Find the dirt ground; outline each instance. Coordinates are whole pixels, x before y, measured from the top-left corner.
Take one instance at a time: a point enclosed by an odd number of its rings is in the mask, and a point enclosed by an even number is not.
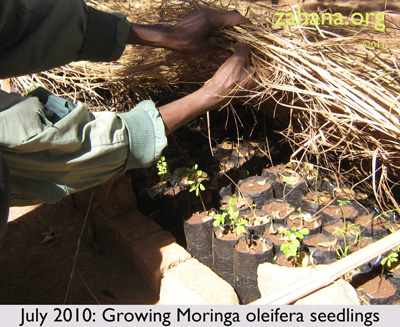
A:
[[[152,304],[157,302],[159,296],[150,290],[134,270],[133,263],[127,260],[109,240],[102,236],[97,243],[93,242],[88,226],[84,229],[77,258],[74,278],[70,278],[77,246],[85,219],[85,215],[73,208],[70,201],[66,199],[56,204],[48,205],[42,205],[14,220],[17,213],[12,208],[7,231],[3,244],[0,250],[0,304],[81,304]],[[56,238],[48,242],[42,243],[43,239],[51,230],[55,231]],[[68,284],[70,285],[67,296]]]

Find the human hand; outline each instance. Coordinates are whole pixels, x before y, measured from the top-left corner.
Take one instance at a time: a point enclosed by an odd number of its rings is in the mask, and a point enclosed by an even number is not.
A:
[[[219,103],[222,102],[224,97],[230,95],[235,91],[250,89],[254,81],[251,79],[252,69],[249,63],[249,50],[248,46],[242,43],[236,43],[234,50],[234,54],[224,62],[210,80],[206,82],[203,88],[211,94],[219,98]]]
[[[156,25],[144,25],[132,23],[131,32],[128,39],[128,44],[134,44],[165,48],[174,51],[189,54],[195,54],[210,50],[214,50],[218,48],[223,44],[223,40],[213,35],[213,32],[231,26],[243,24],[251,24],[249,20],[245,18],[237,11],[229,11],[204,8],[194,12],[176,24],[172,25],[154,24]]]
[[[213,32],[232,26],[239,25],[251,24],[249,20],[245,18],[237,11],[229,11],[204,8],[194,12],[176,24],[169,27],[168,32],[169,43],[166,47],[172,50],[183,53],[194,54],[205,51],[218,49],[223,43],[223,39],[213,36]]]
[[[159,111],[163,119],[167,135],[168,134],[202,114],[206,112],[217,108],[229,101],[229,96],[235,91],[237,86],[246,90],[252,87],[253,82],[251,78],[252,69],[249,64],[249,50],[247,45],[239,43],[235,45],[235,53],[225,61],[210,80],[205,83],[205,85],[196,91],[180,99],[159,107]]]

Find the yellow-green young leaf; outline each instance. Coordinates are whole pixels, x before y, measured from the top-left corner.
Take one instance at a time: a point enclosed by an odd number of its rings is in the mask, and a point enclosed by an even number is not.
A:
[[[199,184],[200,190],[203,191],[205,190],[205,188],[203,184]]]
[[[310,234],[309,233],[310,231],[308,230],[310,229],[304,228],[299,231],[304,235]]]

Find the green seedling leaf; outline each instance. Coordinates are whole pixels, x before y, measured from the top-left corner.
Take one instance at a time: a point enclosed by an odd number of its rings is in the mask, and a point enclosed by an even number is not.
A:
[[[234,198],[230,198],[229,200],[229,204],[228,202],[229,206],[234,207],[236,204],[236,202]]]
[[[386,263],[388,267],[391,267],[391,264],[398,261],[398,253],[393,252],[391,253],[390,253],[381,260],[381,264],[383,267]]]
[[[227,214],[228,213],[224,212],[221,214],[217,214],[214,216],[214,220],[213,225],[215,226],[224,225],[225,223],[225,218]]]
[[[163,155],[157,163],[158,174],[160,177],[160,181],[164,183],[165,183],[170,179],[171,175],[169,168],[164,156]]]

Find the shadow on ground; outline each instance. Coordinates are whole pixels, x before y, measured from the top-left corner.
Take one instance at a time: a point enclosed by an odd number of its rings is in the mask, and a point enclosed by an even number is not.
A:
[[[93,237],[88,224],[83,231],[74,278],[70,278],[78,241],[80,237],[85,217],[80,212],[73,208],[69,201],[66,199],[56,204],[42,205],[17,219],[9,222],[7,232],[2,246],[0,250],[0,304],[62,304],[67,297],[66,304],[152,304],[157,302],[159,296],[147,286],[136,272],[132,263],[128,261],[110,241],[103,237],[97,243],[93,241]],[[47,233],[52,229],[56,232],[56,238],[52,241],[41,244],[43,233]],[[66,296],[69,283],[70,283],[68,295]]]

